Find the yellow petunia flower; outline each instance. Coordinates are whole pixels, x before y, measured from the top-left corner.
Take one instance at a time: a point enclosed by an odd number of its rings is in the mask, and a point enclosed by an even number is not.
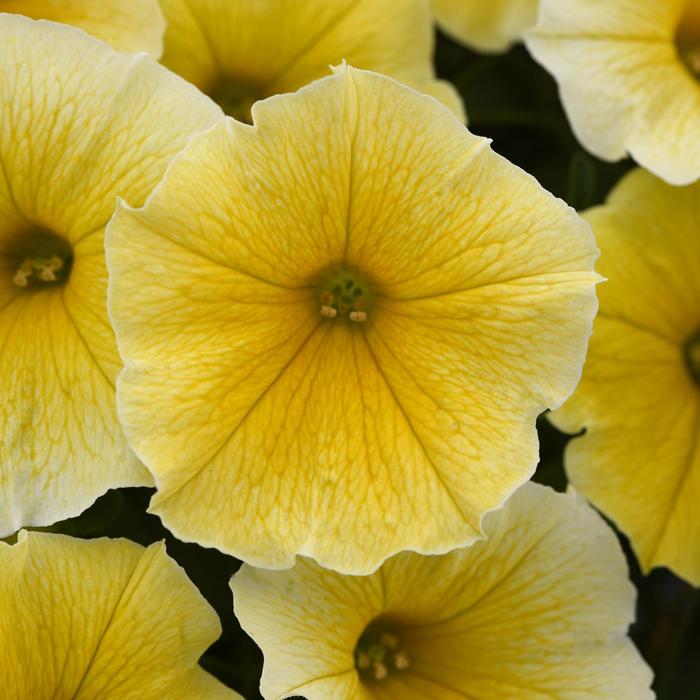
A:
[[[449,83],[435,80],[432,64],[433,36],[428,0],[372,0],[368,2],[353,0],[254,0],[160,0],[168,22],[162,63],[196,85],[221,105],[226,113],[249,122],[251,106],[255,101],[280,93],[293,91],[327,74],[329,66],[345,60],[359,67],[387,74],[441,100],[464,119],[463,106],[457,93]]]
[[[539,0],[431,0],[434,13],[438,26],[455,40],[478,51],[493,53],[502,52],[521,39],[525,30],[535,24]]]
[[[586,434],[571,442],[566,453],[566,466],[572,482],[628,535],[645,571],[664,564],[696,585],[700,585],[700,520],[697,509],[700,486],[700,268],[700,183],[683,188],[672,187],[639,169],[626,177],[613,192],[607,204],[588,212],[586,217],[592,225],[602,251],[600,270],[609,280],[600,289],[601,312],[597,318],[582,381],[572,399],[551,418],[560,429],[575,433],[586,427]]]
[[[2,670],[2,696],[4,700],[94,700],[234,700],[241,697],[199,667],[196,660],[221,633],[220,621],[180,567],[168,557],[163,542],[146,548],[124,539],[79,540],[67,536],[22,532],[16,545],[0,544],[0,666]]]
[[[120,414],[134,448],[154,473],[158,491],[150,506],[179,538],[208,544],[253,563],[274,568],[292,566],[297,552],[345,572],[370,572],[395,551],[443,552],[479,538],[482,514],[498,506],[531,475],[537,461],[536,416],[548,406],[558,406],[577,384],[596,305],[593,264],[596,252],[589,228],[572,210],[541,189],[535,180],[491,151],[487,140],[473,135],[440,103],[375,73],[345,68],[297,93],[268,99],[254,107],[255,128],[227,119],[189,144],[142,210],[120,206],[109,228],[110,306],[125,366],[119,385]]]
[[[503,509],[486,518],[488,540],[443,556],[425,557],[410,553],[399,553],[369,577],[349,577],[328,571],[303,558],[290,571],[262,571],[246,565],[231,580],[236,616],[263,651],[265,659],[260,691],[267,700],[303,695],[308,700],[394,700],[457,699],[484,700],[608,700],[646,700],[654,697],[650,689],[651,673],[625,634],[634,616],[634,590],[628,579],[626,563],[614,534],[582,499],[530,483],[518,491]]]
[[[144,51],[157,60],[162,56],[165,22],[158,0],[0,0],[0,13],[15,13],[36,19],[46,19],[79,27],[95,37],[108,43],[118,50],[128,52],[137,52]]]
[[[563,103],[578,139],[595,155],[609,161],[619,160],[629,153],[643,166],[674,185],[688,184],[700,178],[700,0],[651,0],[637,2],[626,0],[542,0],[539,23],[528,35],[527,44],[533,55],[557,78]]]
[[[117,421],[114,383],[121,364],[106,310],[106,272],[103,247],[104,227],[113,211],[117,194],[141,204],[162,175],[171,158],[194,133],[221,118],[220,109],[198,91],[144,56],[120,54],[73,27],[6,14],[0,16],[0,369],[0,538],[28,525],[46,525],[81,512],[110,487],[151,484],[151,477],[129,450]]]

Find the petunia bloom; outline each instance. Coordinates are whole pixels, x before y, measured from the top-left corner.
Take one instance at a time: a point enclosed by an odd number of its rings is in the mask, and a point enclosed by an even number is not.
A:
[[[433,9],[438,26],[455,40],[478,51],[493,53],[502,52],[521,39],[525,30],[535,24],[539,0],[431,0]]]
[[[428,0],[374,0],[367,2],[352,0],[254,0],[160,0],[168,22],[162,63],[196,85],[220,104],[226,113],[248,122],[253,102],[278,93],[293,91],[327,74],[329,66],[346,60],[353,65],[389,75],[441,100],[463,118],[461,98],[449,83],[435,80],[432,64],[433,36]]]
[[[530,483],[517,492],[502,510],[488,515],[485,526],[488,540],[443,556],[424,557],[411,553],[399,553],[369,577],[351,577],[324,570],[305,558],[288,571],[264,571],[245,565],[231,579],[236,616],[265,654],[261,691],[266,700],[302,695],[309,700],[390,700],[458,699],[483,700],[647,700],[654,697],[649,689],[651,673],[625,634],[634,616],[634,589],[628,579],[626,564],[615,535],[582,499]]]
[[[219,108],[201,93],[143,55],[122,55],[73,27],[7,14],[0,16],[0,372],[0,538],[28,525],[46,525],[81,512],[109,487],[152,484],[151,477],[129,449],[117,421],[114,383],[121,364],[105,307],[107,279],[102,236],[119,194],[135,204],[143,203],[173,156],[194,133],[222,117]]]
[[[586,213],[602,251],[599,270],[609,279],[600,289],[600,313],[596,319],[590,350],[579,387],[564,407],[550,417],[559,428],[569,432],[587,431],[569,444],[565,457],[567,471],[574,485],[627,534],[644,570],[663,564],[696,585],[700,585],[700,520],[697,509],[700,487],[700,266],[700,183],[682,188],[673,187],[640,169],[627,176],[613,192],[607,203]]]
[[[15,546],[0,542],[0,658],[2,670],[2,697],[6,700],[46,700],[50,698],[84,700],[234,700],[241,697],[224,686],[198,666],[197,659],[222,632],[218,618],[182,570],[168,555],[162,543],[145,548],[127,540],[81,540],[60,535],[21,532]]]
[[[443,552],[479,538],[482,514],[498,506],[532,474],[538,458],[535,417],[548,406],[558,406],[576,386],[596,306],[593,265],[596,252],[589,227],[569,208],[540,188],[535,180],[491,151],[487,140],[473,135],[439,102],[378,74],[345,67],[297,93],[270,98],[254,107],[255,128],[229,119],[191,141],[141,210],[120,205],[109,227],[110,308],[125,366],[117,388],[121,416],[133,447],[151,469],[158,488],[150,507],[180,539],[199,541],[258,565],[291,567],[298,552],[345,572],[368,573],[395,551]]]
[[[692,183],[700,177],[700,0],[659,0],[640,2],[625,0],[542,0],[539,21],[527,38],[528,49],[558,80],[563,103],[578,139],[595,155],[609,161],[621,160],[628,152],[643,166],[668,182],[679,185]]]
[[[0,13],[16,13],[35,19],[46,19],[79,27],[95,37],[108,43],[118,50],[128,52],[144,51],[157,60],[162,55],[165,22],[158,0],[0,0]]]

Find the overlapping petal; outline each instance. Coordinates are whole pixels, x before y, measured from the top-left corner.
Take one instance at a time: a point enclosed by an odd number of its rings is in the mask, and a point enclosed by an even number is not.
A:
[[[697,0],[654,0],[648,3],[629,0],[594,0],[584,3],[573,0],[542,0],[538,25],[528,34],[527,45],[533,54],[557,79],[564,105],[576,134],[583,144],[596,155],[607,160],[619,160],[629,153],[642,165],[670,183],[678,185],[690,183],[700,178],[700,71],[696,74],[682,59],[683,50],[676,40],[690,25],[695,26],[685,8]],[[700,46],[700,25],[692,31],[697,50]]]
[[[2,384],[0,395],[0,537],[27,525],[45,525],[79,513],[110,487],[151,484],[151,477],[129,450],[117,420],[113,385],[121,365],[106,309],[106,274],[103,246],[104,227],[113,212],[117,194],[136,204],[143,203],[173,157],[195,131],[207,128],[222,115],[218,107],[191,86],[145,57],[120,54],[72,27],[7,14],[0,17],[0,349]],[[15,275],[25,256],[51,253],[53,245],[66,252],[66,280],[61,284],[19,286]]]
[[[213,699],[240,698],[197,666],[198,658],[222,631],[216,615],[178,565],[167,556],[163,543],[144,548],[126,540],[80,540],[60,535],[22,532],[13,547],[0,541],[0,660],[3,670],[3,697],[9,700],[57,700],[98,698],[102,700]]]
[[[700,488],[700,390],[684,358],[684,347],[700,330],[700,270],[696,263],[700,254],[700,184],[674,189],[643,170],[633,172],[617,187],[606,205],[587,213],[602,251],[599,270],[608,280],[600,289],[600,313],[597,317],[582,380],[573,397],[552,418],[556,425],[572,433],[585,428],[587,433],[571,442],[566,454],[566,466],[572,482],[628,535],[645,571],[664,564],[696,585],[700,584],[700,523],[696,515]]]
[[[572,210],[543,191],[533,179],[492,152],[486,140],[471,135],[442,105],[377,74],[346,68],[296,94],[268,99],[254,109],[255,128],[227,120],[190,142],[142,210],[120,207],[108,231],[111,312],[126,365],[119,384],[120,412],[133,446],[155,475],[158,491],[150,507],[178,537],[214,546],[259,565],[289,567],[298,552],[345,572],[370,572],[395,551],[443,552],[480,537],[480,519],[530,476],[537,460],[536,414],[563,401],[577,383],[595,306],[593,261],[596,253],[589,229]],[[356,271],[374,297],[366,324],[320,315],[319,291],[330,269]]]
[[[353,65],[389,75],[441,100],[463,118],[463,107],[457,93],[449,83],[435,80],[431,61],[433,44],[430,11],[426,0],[306,0],[302,3],[290,0],[161,0],[168,24],[163,63],[195,84],[219,102],[229,114],[245,120],[250,120],[250,108],[254,101],[279,93],[293,91],[327,74],[329,66],[346,60]]]
[[[321,568],[302,558],[292,570],[272,572],[245,566],[232,578],[236,616],[266,655],[261,690],[267,700],[302,695],[310,700],[330,698],[419,700],[425,698],[486,700],[589,699],[641,700],[654,697],[649,688],[652,675],[625,634],[634,614],[634,591],[628,579],[625,560],[613,533],[585,502],[574,495],[562,495],[530,483],[517,492],[502,510],[488,515],[484,526],[489,540],[436,558],[403,553],[387,561],[375,574],[367,577],[347,577]],[[363,669],[360,657],[367,634],[374,630],[372,658],[379,658],[377,646],[388,644],[382,662],[387,676]],[[403,656],[397,667],[395,653]]]
[[[162,53],[165,21],[157,0],[0,0],[0,12],[21,14],[34,19],[46,19],[79,27],[97,38],[107,42],[118,50],[128,52],[146,52],[155,59],[159,59]]]
[[[525,30],[535,24],[539,0],[462,0],[431,0],[434,13],[439,27],[457,41],[477,50],[487,52],[498,52],[505,51],[515,42],[521,39]]]

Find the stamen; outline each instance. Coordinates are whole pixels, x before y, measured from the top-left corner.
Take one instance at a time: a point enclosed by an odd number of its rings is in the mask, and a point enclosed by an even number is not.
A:
[[[367,320],[367,316],[366,312],[362,311],[352,311],[349,315],[350,320],[356,322],[364,322]]]
[[[38,256],[34,257],[26,257],[14,274],[13,280],[15,285],[21,287],[27,287],[32,278],[39,282],[55,282],[59,280],[57,273],[61,272],[64,268],[65,264],[64,260],[58,255],[52,255],[49,257]]]

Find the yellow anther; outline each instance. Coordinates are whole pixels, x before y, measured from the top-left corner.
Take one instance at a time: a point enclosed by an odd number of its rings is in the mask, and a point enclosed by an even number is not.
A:
[[[408,656],[403,652],[397,652],[394,656],[394,665],[397,670],[405,670],[410,666],[410,662]]]
[[[322,317],[329,318],[334,318],[338,315],[338,310],[330,306],[322,305],[320,311]]]
[[[385,664],[381,662],[374,662],[373,667],[373,674],[375,679],[379,681],[385,679],[388,674],[388,670]]]
[[[363,311],[352,311],[349,315],[350,320],[354,322],[359,322],[359,323],[367,321],[367,313]]]
[[[55,282],[60,278],[55,274],[64,268],[64,260],[55,254],[50,257],[29,257],[25,258],[20,266],[16,271],[13,280],[15,285],[21,287],[26,287],[32,277],[41,282]]]

